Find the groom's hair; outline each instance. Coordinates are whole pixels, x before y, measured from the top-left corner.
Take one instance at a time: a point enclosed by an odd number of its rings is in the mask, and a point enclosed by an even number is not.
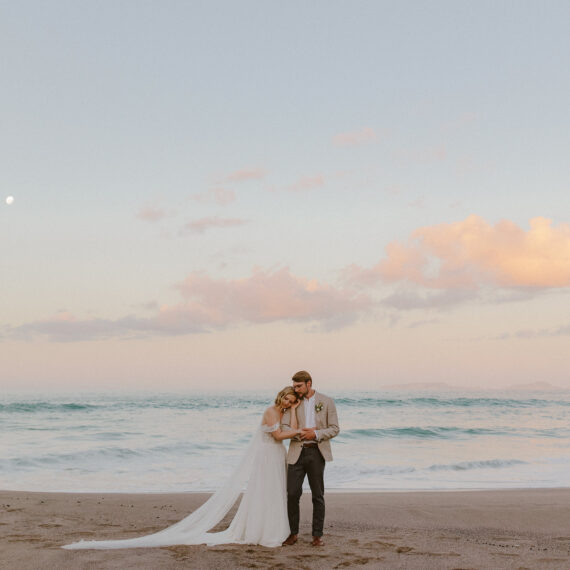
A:
[[[306,383],[310,380],[312,384],[312,378],[310,374],[306,371],[303,370],[298,372],[293,375],[292,380],[294,382],[302,382]]]

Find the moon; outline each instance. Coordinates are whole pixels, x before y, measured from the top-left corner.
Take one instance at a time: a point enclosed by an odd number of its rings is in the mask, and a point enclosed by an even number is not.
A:
[[[11,205],[14,201],[14,197],[12,196],[8,196],[6,199],[6,203],[7,205]]]

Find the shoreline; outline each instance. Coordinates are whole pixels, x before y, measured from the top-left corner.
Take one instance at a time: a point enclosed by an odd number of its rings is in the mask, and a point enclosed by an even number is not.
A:
[[[406,488],[394,489],[372,489],[368,488],[364,489],[352,488],[325,488],[325,493],[330,495],[345,494],[393,494],[438,493],[503,492],[526,491],[570,491],[570,485],[565,487],[561,486],[545,487],[480,487],[450,488],[446,489],[440,488],[428,488],[410,489]],[[60,490],[48,491],[9,489],[0,489],[0,495],[4,493],[43,494],[68,495],[130,495],[134,496],[165,495],[201,495],[208,496],[213,494],[216,490],[160,491],[112,491],[108,490],[94,491],[66,491]],[[310,488],[304,487],[302,492],[310,494]]]
[[[59,547],[80,539],[126,538],[155,532],[180,520],[202,504],[210,493],[97,493],[0,491],[0,568],[30,569],[35,568],[179,568],[182,560],[188,567],[210,569],[222,567],[241,568],[409,568],[413,569],[492,568],[570,568],[570,488],[428,491],[331,492],[326,495],[325,547],[316,549],[310,546],[311,492],[303,494],[301,505],[301,531],[298,543],[292,547],[267,548],[247,545],[183,546],[138,549],[67,551]],[[227,526],[232,512],[224,519]]]

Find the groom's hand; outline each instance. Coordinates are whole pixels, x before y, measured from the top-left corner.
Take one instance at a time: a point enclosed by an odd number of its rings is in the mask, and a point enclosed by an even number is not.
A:
[[[303,440],[308,441],[317,439],[316,438],[315,428],[306,428],[301,430],[300,438]]]

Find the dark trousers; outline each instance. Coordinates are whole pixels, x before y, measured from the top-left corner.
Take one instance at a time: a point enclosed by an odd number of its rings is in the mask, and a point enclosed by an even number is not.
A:
[[[299,534],[299,503],[302,492],[302,486],[306,475],[311,489],[313,507],[312,536],[322,536],[325,512],[324,489],[324,475],[325,461],[317,446],[302,449],[300,457],[295,464],[289,464],[287,470],[287,506],[291,534]]]

